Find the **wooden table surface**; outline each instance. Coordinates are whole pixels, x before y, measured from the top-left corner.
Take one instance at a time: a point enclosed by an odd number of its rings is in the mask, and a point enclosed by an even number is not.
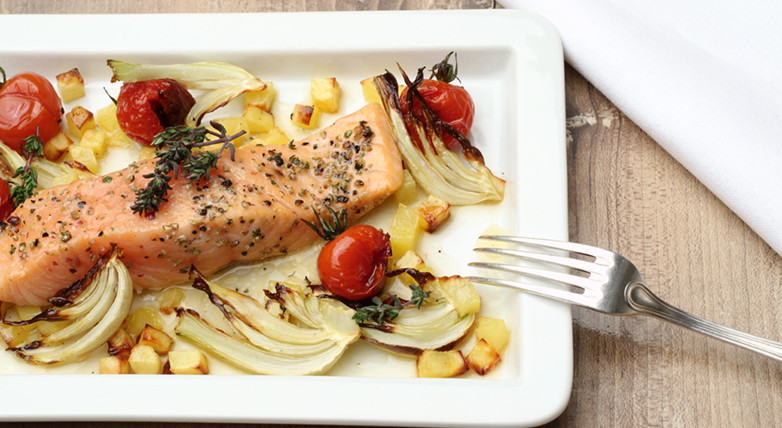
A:
[[[782,259],[718,199],[569,65],[565,75],[568,136],[567,144],[570,240],[608,248],[625,255],[637,265],[654,291],[666,300],[689,312],[764,337],[782,341],[782,315],[778,303],[782,298]],[[620,427],[639,426],[773,426],[782,420],[782,363],[740,349],[660,321],[643,317],[621,318],[573,308],[574,374],[572,394],[568,407],[550,426]],[[366,0],[230,1],[140,0],[48,1],[0,0],[0,13],[64,13],[205,12],[494,8],[492,0]],[[55,427],[160,427],[183,428],[190,424],[77,423],[64,421]],[[47,427],[53,424],[29,422],[15,425],[27,427]],[[240,425],[202,424],[207,428]],[[35,399],[57,399],[52,396]]]

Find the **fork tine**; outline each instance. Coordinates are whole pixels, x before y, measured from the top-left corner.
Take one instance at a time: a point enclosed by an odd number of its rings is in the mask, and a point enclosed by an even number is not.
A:
[[[592,279],[565,273],[528,267],[498,263],[472,262],[467,265],[479,268],[501,270],[519,274],[535,278],[559,282],[565,284],[581,288],[585,290],[596,290],[603,281],[599,281]]]
[[[501,241],[560,250],[592,256],[599,260],[603,260],[605,264],[610,264],[616,253],[603,249],[583,244],[570,242],[536,238],[525,238],[513,236],[495,235],[483,235],[478,238],[480,239]]]
[[[532,252],[514,249],[498,248],[491,248],[474,248],[474,251],[484,252],[525,259],[527,260],[544,262],[566,267],[590,273],[599,275],[605,278],[604,269],[595,269],[598,267],[595,263],[577,259],[536,252]]]
[[[565,290],[557,289],[552,287],[514,281],[493,278],[475,277],[467,277],[471,281],[493,285],[518,289],[529,293],[563,302],[570,304],[574,304],[591,308],[595,307],[594,303],[595,299],[585,295]]]

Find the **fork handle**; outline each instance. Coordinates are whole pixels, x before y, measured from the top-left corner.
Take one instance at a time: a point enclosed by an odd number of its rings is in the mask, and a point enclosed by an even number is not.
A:
[[[625,288],[625,297],[629,305],[639,313],[654,316],[695,331],[770,357],[782,361],[782,343],[776,342],[736,330],[693,315],[679,309],[665,302],[657,296],[642,282],[633,281]]]

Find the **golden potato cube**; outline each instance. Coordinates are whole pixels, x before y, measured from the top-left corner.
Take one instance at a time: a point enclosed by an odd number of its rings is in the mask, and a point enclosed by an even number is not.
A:
[[[368,103],[375,103],[382,104],[379,94],[373,82],[375,76],[365,79],[360,82],[362,89],[364,99]]]
[[[12,326],[4,327],[2,330],[2,334],[6,344],[10,347],[15,347],[41,339],[42,337],[35,324],[27,324],[29,325]]]
[[[484,340],[490,344],[497,352],[502,352],[510,341],[510,332],[504,320],[500,319],[480,316],[477,320],[475,330],[476,338],[480,340]]]
[[[160,355],[167,355],[170,349],[173,339],[163,331],[147,324],[142,330],[138,337],[137,343],[141,345],[147,345],[151,347]]]
[[[413,177],[406,168],[403,172],[403,182],[401,187],[394,193],[395,200],[399,203],[409,205],[416,201],[418,194],[417,185]]]
[[[400,257],[409,251],[414,250],[422,230],[422,219],[413,210],[406,205],[400,203],[391,224],[390,231],[390,238],[393,257]]]
[[[174,313],[175,309],[180,306],[185,296],[184,291],[180,288],[170,287],[161,292],[156,298],[161,312],[168,315]]]
[[[130,363],[127,357],[115,356],[108,356],[100,359],[99,364],[99,374],[129,374],[132,372]]]
[[[107,139],[107,145],[110,147],[125,149],[127,149],[138,143],[131,140],[123,131],[119,130],[110,134]]]
[[[276,90],[272,82],[266,82],[266,86],[263,90],[257,91],[249,91],[244,94],[244,101],[245,105],[255,105],[266,111],[271,111],[276,95]]]
[[[107,341],[108,345],[108,353],[113,356],[123,356],[127,358],[135,344],[134,340],[128,332],[124,329],[120,329]]]
[[[468,371],[469,367],[466,360],[460,350],[439,351],[426,349],[417,358],[416,363],[417,377],[439,378],[454,377],[462,375]]]
[[[66,113],[66,127],[68,132],[73,136],[80,139],[86,130],[89,129],[95,128],[96,124],[93,113],[81,106],[75,106],[70,112]]]
[[[162,373],[163,364],[160,357],[151,346],[147,345],[137,344],[132,349],[128,360],[133,371],[133,373],[140,374],[158,374]]]
[[[430,233],[432,233],[450,217],[450,204],[447,202],[433,195],[429,195],[425,201],[418,205],[415,210],[418,215],[424,220],[424,230]]]
[[[409,250],[401,257],[395,262],[394,267],[397,269],[411,268],[416,269],[420,266],[424,264],[424,261],[415,251]]]
[[[158,311],[146,306],[141,306],[133,311],[126,319],[126,329],[132,337],[137,337],[146,326],[149,325],[162,331],[163,321]]]
[[[69,152],[74,161],[78,162],[85,167],[91,172],[98,175],[99,167],[98,161],[92,148],[79,145],[73,145],[69,147]]]
[[[81,178],[78,173],[74,171],[55,177],[52,182],[54,186],[59,186],[69,184],[73,182],[77,181]]]
[[[84,81],[77,67],[66,72],[56,75],[56,82],[62,101],[66,103],[85,96]]]
[[[107,148],[107,136],[106,132],[98,128],[93,128],[85,131],[79,143],[80,146],[89,147],[94,153],[96,158],[101,158],[105,155]]]
[[[121,131],[120,125],[119,125],[116,113],[116,105],[113,103],[110,104],[98,110],[95,114],[97,126],[104,130],[109,135],[117,131]]]
[[[318,125],[320,110],[316,107],[307,105],[295,104],[293,113],[291,115],[291,120],[294,125],[303,129],[315,129]]]
[[[255,134],[262,134],[271,131],[275,126],[274,118],[273,115],[259,106],[250,104],[245,106],[245,109],[242,116],[246,121],[249,132]]]
[[[61,158],[64,153],[68,151],[69,147],[74,143],[65,133],[60,132],[48,141],[44,143],[43,152],[45,159],[52,161],[56,161]]]
[[[481,339],[478,342],[470,352],[467,357],[467,361],[470,368],[478,374],[482,376],[486,374],[496,367],[501,361],[500,354],[485,340]]]
[[[178,351],[171,351],[168,356],[169,368],[172,374],[194,375],[205,374],[209,373],[208,361],[204,353],[198,350],[180,350]]]
[[[311,95],[314,106],[324,112],[331,113],[336,113],[339,109],[341,93],[341,88],[335,77],[328,78],[311,78]]]
[[[225,127],[227,136],[232,136],[244,130],[245,134],[231,141],[237,147],[241,146],[246,136],[246,134],[250,132],[247,120],[243,117],[230,117],[213,120],[218,123]]]
[[[460,317],[467,315],[476,313],[480,310],[481,302],[480,296],[470,280],[459,276],[453,276],[449,277],[442,277],[437,279],[436,284],[433,285],[443,296],[448,301],[454,306]]]
[[[287,144],[292,141],[280,128],[276,127],[270,131],[266,133],[261,135],[259,138],[264,145],[282,145]]]
[[[139,161],[143,161],[155,158],[156,154],[156,150],[154,147],[148,146],[142,146],[139,150]]]

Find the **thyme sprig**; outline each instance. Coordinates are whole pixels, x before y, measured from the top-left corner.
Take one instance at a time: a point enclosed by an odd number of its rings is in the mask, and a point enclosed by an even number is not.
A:
[[[407,307],[415,307],[420,309],[424,302],[430,295],[430,291],[424,291],[422,287],[416,284],[411,284],[412,296],[409,301],[404,301],[393,295],[392,303],[385,303],[378,296],[373,297],[372,301],[373,305],[367,305],[357,309],[352,318],[358,323],[364,323],[367,321],[373,321],[378,324],[382,324],[387,321],[391,321],[398,317],[401,310]]]
[[[317,220],[317,224],[314,224],[306,220],[302,220],[322,238],[327,241],[331,241],[343,232],[347,226],[347,209],[342,209],[338,215],[329,205],[324,205],[331,215],[331,221],[322,218],[318,212],[313,207],[313,211]]]
[[[16,208],[33,195],[38,185],[38,173],[31,165],[33,158],[43,156],[43,143],[38,134],[38,129],[35,134],[25,138],[21,147],[21,151],[26,160],[25,165],[17,168],[13,174],[12,178],[20,177],[21,184],[14,185],[11,191],[11,197]]]
[[[131,207],[133,212],[146,216],[154,214],[166,200],[167,193],[171,188],[170,181],[179,177],[180,173],[192,183],[203,178],[208,178],[211,170],[215,168],[224,150],[229,150],[230,160],[235,160],[235,148],[232,141],[246,133],[242,131],[229,136],[224,126],[213,121],[209,123],[215,130],[209,129],[202,126],[194,128],[183,125],[166,128],[163,132],[156,135],[150,145],[156,149],[156,163],[153,172],[142,176],[150,179],[145,188],[139,189],[136,193],[136,200]],[[192,149],[221,144],[218,152],[208,151],[193,153]],[[206,140],[210,136],[217,138],[212,140]]]

